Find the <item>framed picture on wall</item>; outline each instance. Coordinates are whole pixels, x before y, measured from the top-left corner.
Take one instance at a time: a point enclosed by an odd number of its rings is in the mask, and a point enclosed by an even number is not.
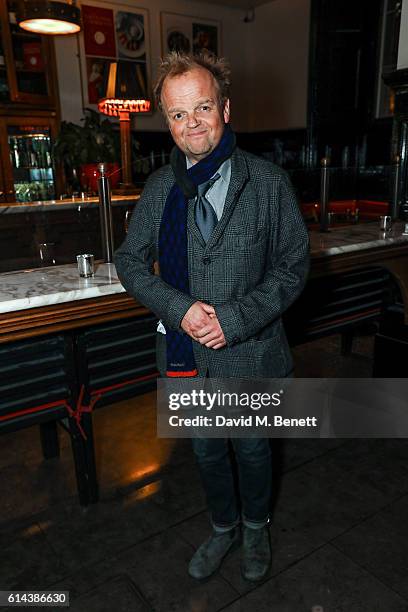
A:
[[[151,90],[150,48],[149,27],[149,15],[146,9],[133,8],[129,5],[90,0],[86,0],[81,5],[83,25],[83,31],[80,36],[80,59],[83,87],[83,106],[97,109],[97,102],[102,96],[104,87],[111,62],[120,60],[132,62],[135,66],[139,80],[148,98],[152,99]]]
[[[199,53],[200,51],[207,50],[217,55],[221,55],[221,22],[173,13],[161,12],[161,30],[162,54],[165,55],[171,51],[180,51],[188,53]]]

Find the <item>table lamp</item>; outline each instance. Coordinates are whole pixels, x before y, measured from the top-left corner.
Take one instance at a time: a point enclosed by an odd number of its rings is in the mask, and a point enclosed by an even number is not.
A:
[[[135,62],[120,60],[110,64],[104,89],[104,95],[98,104],[99,111],[109,116],[119,117],[120,124],[122,181],[118,193],[126,194],[136,189],[132,182],[131,165],[131,148],[130,115],[134,113],[150,112],[151,103],[148,98],[146,85],[141,66]]]

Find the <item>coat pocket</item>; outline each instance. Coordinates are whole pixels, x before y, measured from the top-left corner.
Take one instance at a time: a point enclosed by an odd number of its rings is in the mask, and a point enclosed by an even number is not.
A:
[[[290,353],[286,352],[285,346],[281,341],[280,336],[276,336],[263,340],[257,340],[251,339],[245,342],[239,343],[231,347],[227,347],[218,351],[214,351],[211,355],[210,369],[212,377],[227,378],[240,378],[244,379],[255,378],[282,378],[287,376],[291,369],[291,360]]]
[[[282,337],[279,335],[263,340],[251,340],[247,342],[253,346],[254,361],[256,362],[257,376],[269,378],[282,378],[287,376],[292,369],[292,359],[289,351],[287,350],[286,343],[282,342]]]

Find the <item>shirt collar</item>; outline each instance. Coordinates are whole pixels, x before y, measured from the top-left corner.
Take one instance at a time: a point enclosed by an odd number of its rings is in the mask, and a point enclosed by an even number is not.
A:
[[[220,178],[225,181],[229,180],[228,179],[228,172],[231,165],[231,158],[227,158],[229,159],[225,160],[214,174],[213,177],[216,173],[220,174]],[[187,156],[186,155],[186,159],[187,169],[191,168],[193,164],[191,162]]]

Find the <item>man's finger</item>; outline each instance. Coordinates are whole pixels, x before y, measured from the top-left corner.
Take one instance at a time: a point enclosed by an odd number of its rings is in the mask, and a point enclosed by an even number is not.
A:
[[[214,331],[210,333],[203,337],[197,338],[198,342],[201,344],[206,345],[210,342],[214,341],[218,341],[220,340],[220,336],[218,332]]]
[[[226,346],[226,342],[224,342],[226,341],[219,343],[213,346],[212,345],[213,350],[216,350],[221,348],[225,346]]]
[[[214,326],[212,325],[207,325],[196,331],[194,333],[197,338],[201,338],[205,336],[211,332],[212,331],[214,331]]]
[[[205,341],[205,346],[209,348],[214,348],[214,346],[220,344],[218,343],[222,342],[222,339],[218,334],[215,338],[211,339],[209,339],[206,343]]]
[[[201,304],[201,305],[203,309],[204,309],[206,313],[211,314],[215,314],[215,310],[214,307],[208,304],[204,303]]]

